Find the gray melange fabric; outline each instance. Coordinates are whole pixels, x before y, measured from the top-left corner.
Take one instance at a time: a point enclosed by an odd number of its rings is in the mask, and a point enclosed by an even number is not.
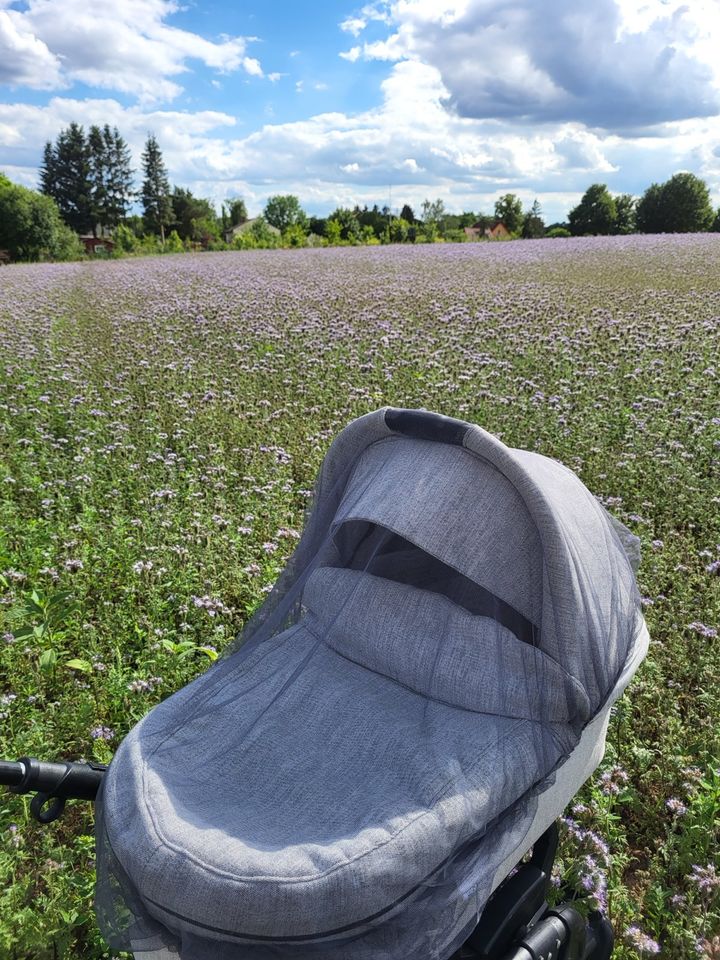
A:
[[[477,457],[470,457],[462,448],[420,440],[389,438],[367,448],[358,460],[345,496],[337,511],[336,522],[352,518],[371,520],[397,532],[491,591],[536,623],[540,620],[542,596],[542,552],[539,538],[523,502],[510,483],[495,469]]]
[[[352,960],[446,960],[472,928],[492,888],[495,872],[528,833],[541,790],[547,793],[591,720],[599,715],[623,670],[633,661],[642,618],[631,563],[633,536],[610,517],[571,471],[544,456],[508,448],[482,429],[450,420],[452,443],[394,432],[383,409],[351,423],[334,442],[323,464],[303,537],[269,597],[248,624],[235,651],[149,713],[126,737],[108,771],[97,806],[97,918],[110,945],[152,960]]]
[[[443,597],[402,584],[392,583],[363,572],[325,567],[312,573],[302,597],[311,614],[305,626],[344,656],[392,679],[427,697],[478,712],[531,720],[564,723],[589,715],[587,696],[580,684],[540,650],[518,640],[512,632],[488,617],[474,616]]]
[[[136,810],[135,815],[110,825],[111,845],[145,901],[200,923],[237,933],[280,937],[319,934],[368,918],[418,887],[462,842],[504,811],[508,796],[519,797],[558,760],[562,750],[550,733],[527,721],[460,710],[428,699],[343,657],[302,627],[289,630],[232,675],[233,698],[226,697],[228,679],[210,671],[192,685],[194,694],[210,697],[202,714],[186,720],[179,736],[164,740],[166,715],[175,709],[172,698],[149,715],[124,741],[103,795],[105,807]],[[203,758],[198,770],[188,769],[187,758],[192,746]],[[299,664],[303,666],[294,683],[282,689]]]

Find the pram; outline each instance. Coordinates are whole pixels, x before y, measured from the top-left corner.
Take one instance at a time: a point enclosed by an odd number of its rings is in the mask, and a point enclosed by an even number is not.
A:
[[[648,639],[634,578],[639,541],[608,514],[571,471],[542,455],[509,448],[477,426],[430,413],[385,408],[354,421],[339,434],[324,460],[304,532],[287,567],[228,655],[149,713],[126,737],[107,771],[74,765],[5,764],[0,774],[16,790],[41,789],[35,813],[52,820],[67,796],[97,794],[97,918],[108,944],[145,960],[445,960],[449,958],[608,958],[613,931],[597,912],[586,922],[570,903],[551,910],[545,901],[557,838],[552,823],[602,759],[610,711],[647,651]]]

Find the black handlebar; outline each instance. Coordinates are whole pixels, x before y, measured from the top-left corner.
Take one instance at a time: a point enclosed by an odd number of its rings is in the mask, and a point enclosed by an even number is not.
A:
[[[22,763],[18,762],[12,762],[0,760],[0,784],[11,788],[19,785],[23,780],[25,773],[25,769]]]
[[[33,758],[24,757],[16,762],[0,761],[0,784],[8,787],[15,794],[36,793],[31,804],[31,810],[36,819],[43,823],[52,822],[61,814],[67,799],[95,800],[107,765],[92,762],[82,763],[68,761],[54,762],[41,761]]]

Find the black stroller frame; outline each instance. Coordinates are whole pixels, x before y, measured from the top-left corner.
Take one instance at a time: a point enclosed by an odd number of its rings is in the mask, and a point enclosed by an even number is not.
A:
[[[570,901],[551,908],[548,904],[551,872],[558,844],[558,831],[555,822],[534,844],[530,858],[519,865],[515,872],[501,883],[487,903],[474,930],[452,960],[610,960],[614,944],[613,930],[608,920],[601,912],[593,911],[586,920]],[[51,762],[24,757],[15,762],[0,760],[0,783],[16,794],[34,794],[30,807],[33,816],[40,824],[49,825],[61,815],[68,799],[95,801],[106,767],[103,763]]]

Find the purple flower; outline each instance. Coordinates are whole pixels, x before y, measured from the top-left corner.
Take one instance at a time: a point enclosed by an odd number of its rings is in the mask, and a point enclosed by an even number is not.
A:
[[[111,741],[115,736],[115,731],[108,727],[100,725],[92,728],[90,732],[90,736],[94,740]]]
[[[232,613],[231,609],[224,604],[220,599],[209,596],[192,596],[192,600],[195,607],[205,610],[209,616],[214,617],[218,614],[229,615]]]
[[[699,891],[703,893],[713,894],[715,891],[720,890],[720,878],[714,865],[709,863],[704,867],[697,865],[693,865],[691,874],[688,875],[687,879],[696,884]]]
[[[653,954],[659,954],[661,947],[657,942],[641,931],[639,927],[634,925],[626,928],[625,935],[629,943],[640,953]]]
[[[152,677],[145,679],[137,679],[128,684],[127,689],[132,692],[141,693],[146,693],[153,692],[156,688],[162,684],[163,680],[159,677]]]
[[[620,767],[616,765],[601,774],[600,778],[601,786],[601,790],[606,796],[619,795],[623,788],[628,782],[628,774]]]

